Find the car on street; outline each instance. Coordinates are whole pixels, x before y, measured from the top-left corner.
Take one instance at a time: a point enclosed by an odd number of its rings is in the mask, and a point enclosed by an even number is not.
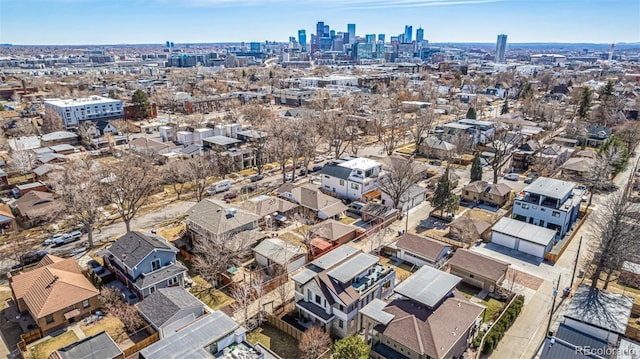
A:
[[[236,198],[238,196],[238,192],[234,191],[231,191],[226,193],[223,198],[224,200],[229,201]]]
[[[526,184],[530,184],[534,182],[538,177],[537,175],[533,175],[535,176],[530,176],[525,179],[524,182]]]
[[[250,177],[250,181],[253,182],[257,182],[265,178],[264,177],[262,174],[256,174],[258,175],[253,175],[255,176]]]
[[[43,257],[47,255],[49,253],[46,251],[38,251],[36,252],[30,252],[25,254],[20,257],[20,263],[17,264],[12,267],[12,269],[20,269],[23,267],[31,265],[36,263],[40,261]]]
[[[326,159],[333,159],[335,158],[335,154],[336,153],[333,152],[329,153],[326,157]]]
[[[305,176],[307,174],[307,170],[306,168],[302,168],[301,170],[300,168],[299,175],[300,176]]]
[[[62,239],[68,234],[64,233],[58,233],[60,234],[55,234],[52,236],[46,239],[45,240],[43,243],[44,246],[47,246],[53,244],[58,240]]]
[[[520,175],[516,173],[510,173],[506,175],[505,174],[504,179],[512,181],[519,181]]]
[[[314,162],[315,163],[320,163],[324,161],[324,157],[320,155],[320,156],[315,157]]]
[[[311,172],[317,172],[319,171],[324,167],[320,165],[315,165],[308,171]]]
[[[293,175],[291,173],[287,173],[285,176],[285,180],[286,182],[294,180],[293,179]]]
[[[240,193],[248,193],[256,191],[257,187],[254,185],[244,185],[246,186],[242,186],[240,190]]]
[[[90,260],[88,263],[94,273],[99,274],[101,274],[106,269],[95,260]]]
[[[74,231],[68,234],[67,234],[62,237],[58,238],[53,242],[54,246],[60,246],[79,240],[82,236],[82,232],[78,231]]]

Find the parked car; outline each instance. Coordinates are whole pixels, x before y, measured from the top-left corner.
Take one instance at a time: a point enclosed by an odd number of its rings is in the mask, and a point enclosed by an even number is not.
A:
[[[253,192],[258,188],[254,185],[244,185],[246,186],[242,186],[240,190],[241,193],[248,193]]]
[[[441,166],[442,164],[443,163],[439,160],[432,160],[428,162],[430,165],[438,166]]]
[[[315,165],[308,171],[311,172],[317,172],[319,171],[324,167],[320,165]]]
[[[352,202],[346,207],[348,207],[347,211],[359,215],[361,214],[361,211],[365,204],[361,202]]]
[[[326,157],[326,159],[333,159],[335,158],[335,154],[336,153],[333,152],[329,153]]]
[[[296,169],[297,169],[301,168],[304,164],[304,162],[302,161],[297,161],[295,165]]]
[[[324,157],[320,155],[320,156],[315,157],[314,162],[315,163],[320,163],[324,161]]]
[[[207,192],[210,196],[211,195],[229,190],[231,186],[231,181],[229,180],[224,180],[219,182],[218,182],[211,185]]]
[[[104,271],[106,269],[95,260],[90,260],[88,263],[94,273],[99,274],[103,273]]]
[[[237,197],[238,196],[238,192],[234,191],[233,191],[226,193],[223,198],[225,199],[223,200],[229,201]]]
[[[20,257],[20,263],[17,264],[12,267],[12,269],[19,269],[25,266],[30,266],[28,265],[34,264],[40,261],[43,257],[47,255],[49,253],[46,251],[39,251],[35,252],[30,252],[25,254]]]
[[[514,181],[519,181],[520,175],[516,173],[510,173],[506,175],[505,174],[504,179]]]
[[[291,173],[287,173],[285,176],[285,180],[286,182],[294,180],[293,179],[293,175]]]
[[[539,176],[531,176],[527,178],[524,181],[525,184],[530,184],[534,182],[538,177]]]
[[[306,168],[302,168],[301,170],[300,168],[299,175],[300,176],[305,176],[307,174],[307,170]]]
[[[82,232],[78,231],[74,231],[62,237],[55,240],[54,243],[55,246],[60,246],[79,240],[82,236]]]
[[[252,182],[256,182],[261,180],[265,178],[264,177],[262,174],[258,174],[256,175],[255,175],[251,177],[250,176],[250,181]]]
[[[43,243],[45,246],[53,244],[58,240],[62,239],[68,234],[62,233],[58,233],[60,234],[55,234],[49,238],[45,239],[45,240]]]

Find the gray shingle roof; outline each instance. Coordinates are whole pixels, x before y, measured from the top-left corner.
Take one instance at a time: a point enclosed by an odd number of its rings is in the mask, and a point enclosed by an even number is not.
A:
[[[122,236],[111,245],[107,250],[116,257],[121,259],[128,267],[132,268],[135,266],[151,252],[155,249],[166,250],[177,252],[177,250],[166,242],[163,238],[156,235],[143,233],[134,231],[130,231]]]
[[[403,282],[396,286],[394,291],[403,296],[428,306],[432,308],[450,293],[461,280],[461,278],[428,266],[423,266],[416,272]]]
[[[135,284],[140,288],[145,288],[157,283],[167,280],[187,271],[186,267],[182,266],[179,262],[177,263],[172,263],[159,269],[149,273],[140,276],[136,279]]]
[[[235,214],[231,215],[224,210],[230,210],[235,207],[228,206],[222,202],[209,199],[204,199],[196,204],[187,211],[187,221],[196,225],[215,235],[222,235],[233,231],[243,227],[253,222],[257,222],[261,217],[241,209],[236,209]]]
[[[339,166],[334,162],[329,162],[323,166],[320,172],[320,175],[326,175],[344,180],[348,179],[352,171],[352,169],[345,167]]]
[[[291,260],[291,259],[299,256],[305,254],[305,250],[300,247],[291,244],[278,238],[266,238],[253,249],[254,252],[278,264],[283,265]]]
[[[115,358],[123,353],[121,350],[107,333],[103,331],[95,335],[83,339],[57,350],[56,352],[60,359],[94,359],[97,352],[100,358],[107,359]]]
[[[180,287],[160,288],[155,292],[147,297],[141,302],[136,305],[138,309],[148,321],[157,328],[161,327],[176,314],[182,309],[204,306],[200,301],[187,291]]]

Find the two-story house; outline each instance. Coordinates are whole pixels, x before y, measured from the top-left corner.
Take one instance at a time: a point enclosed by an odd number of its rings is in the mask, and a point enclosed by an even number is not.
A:
[[[292,277],[295,284],[295,291],[296,309],[299,315],[299,321],[303,326],[318,325],[336,337],[343,338],[356,333],[360,327],[358,312],[362,308],[375,299],[385,298],[392,293],[395,281],[395,272],[392,268],[378,264],[379,258],[373,255],[364,253],[348,245],[343,245],[313,261],[310,266]]]
[[[562,238],[577,219],[581,201],[584,191],[575,188],[574,183],[545,177],[540,177],[517,194],[514,200],[512,218],[535,225],[551,229],[557,231],[557,239]]]
[[[253,230],[258,228],[258,223],[261,218],[260,216],[245,210],[234,207],[221,201],[206,198],[196,204],[187,211],[186,225],[188,233],[191,239],[212,239],[225,237],[230,239],[234,235],[241,232]]]
[[[456,292],[455,288],[461,279],[455,276],[428,266],[424,266],[395,288],[395,295],[388,301],[375,299],[361,310],[362,322],[366,339],[371,345],[370,357],[376,359],[414,358],[421,359],[457,358],[462,357],[482,323],[482,314],[485,310],[484,306],[472,302]]]
[[[339,197],[354,200],[361,200],[363,195],[368,192],[378,188],[378,178],[383,164],[373,160],[359,157],[351,157],[349,158],[341,159],[325,164],[320,172],[322,188],[324,191],[332,193]]]
[[[116,274],[116,278],[142,299],[153,293],[158,289],[173,286],[184,286],[184,280],[187,269],[175,259],[178,250],[161,237],[156,235],[132,231],[122,236],[107,249],[104,258],[105,265]]]

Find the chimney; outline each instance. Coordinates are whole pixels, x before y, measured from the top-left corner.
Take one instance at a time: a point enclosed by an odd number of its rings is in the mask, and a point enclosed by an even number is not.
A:
[[[123,261],[126,260],[127,254],[125,251],[122,255],[122,259]]]

